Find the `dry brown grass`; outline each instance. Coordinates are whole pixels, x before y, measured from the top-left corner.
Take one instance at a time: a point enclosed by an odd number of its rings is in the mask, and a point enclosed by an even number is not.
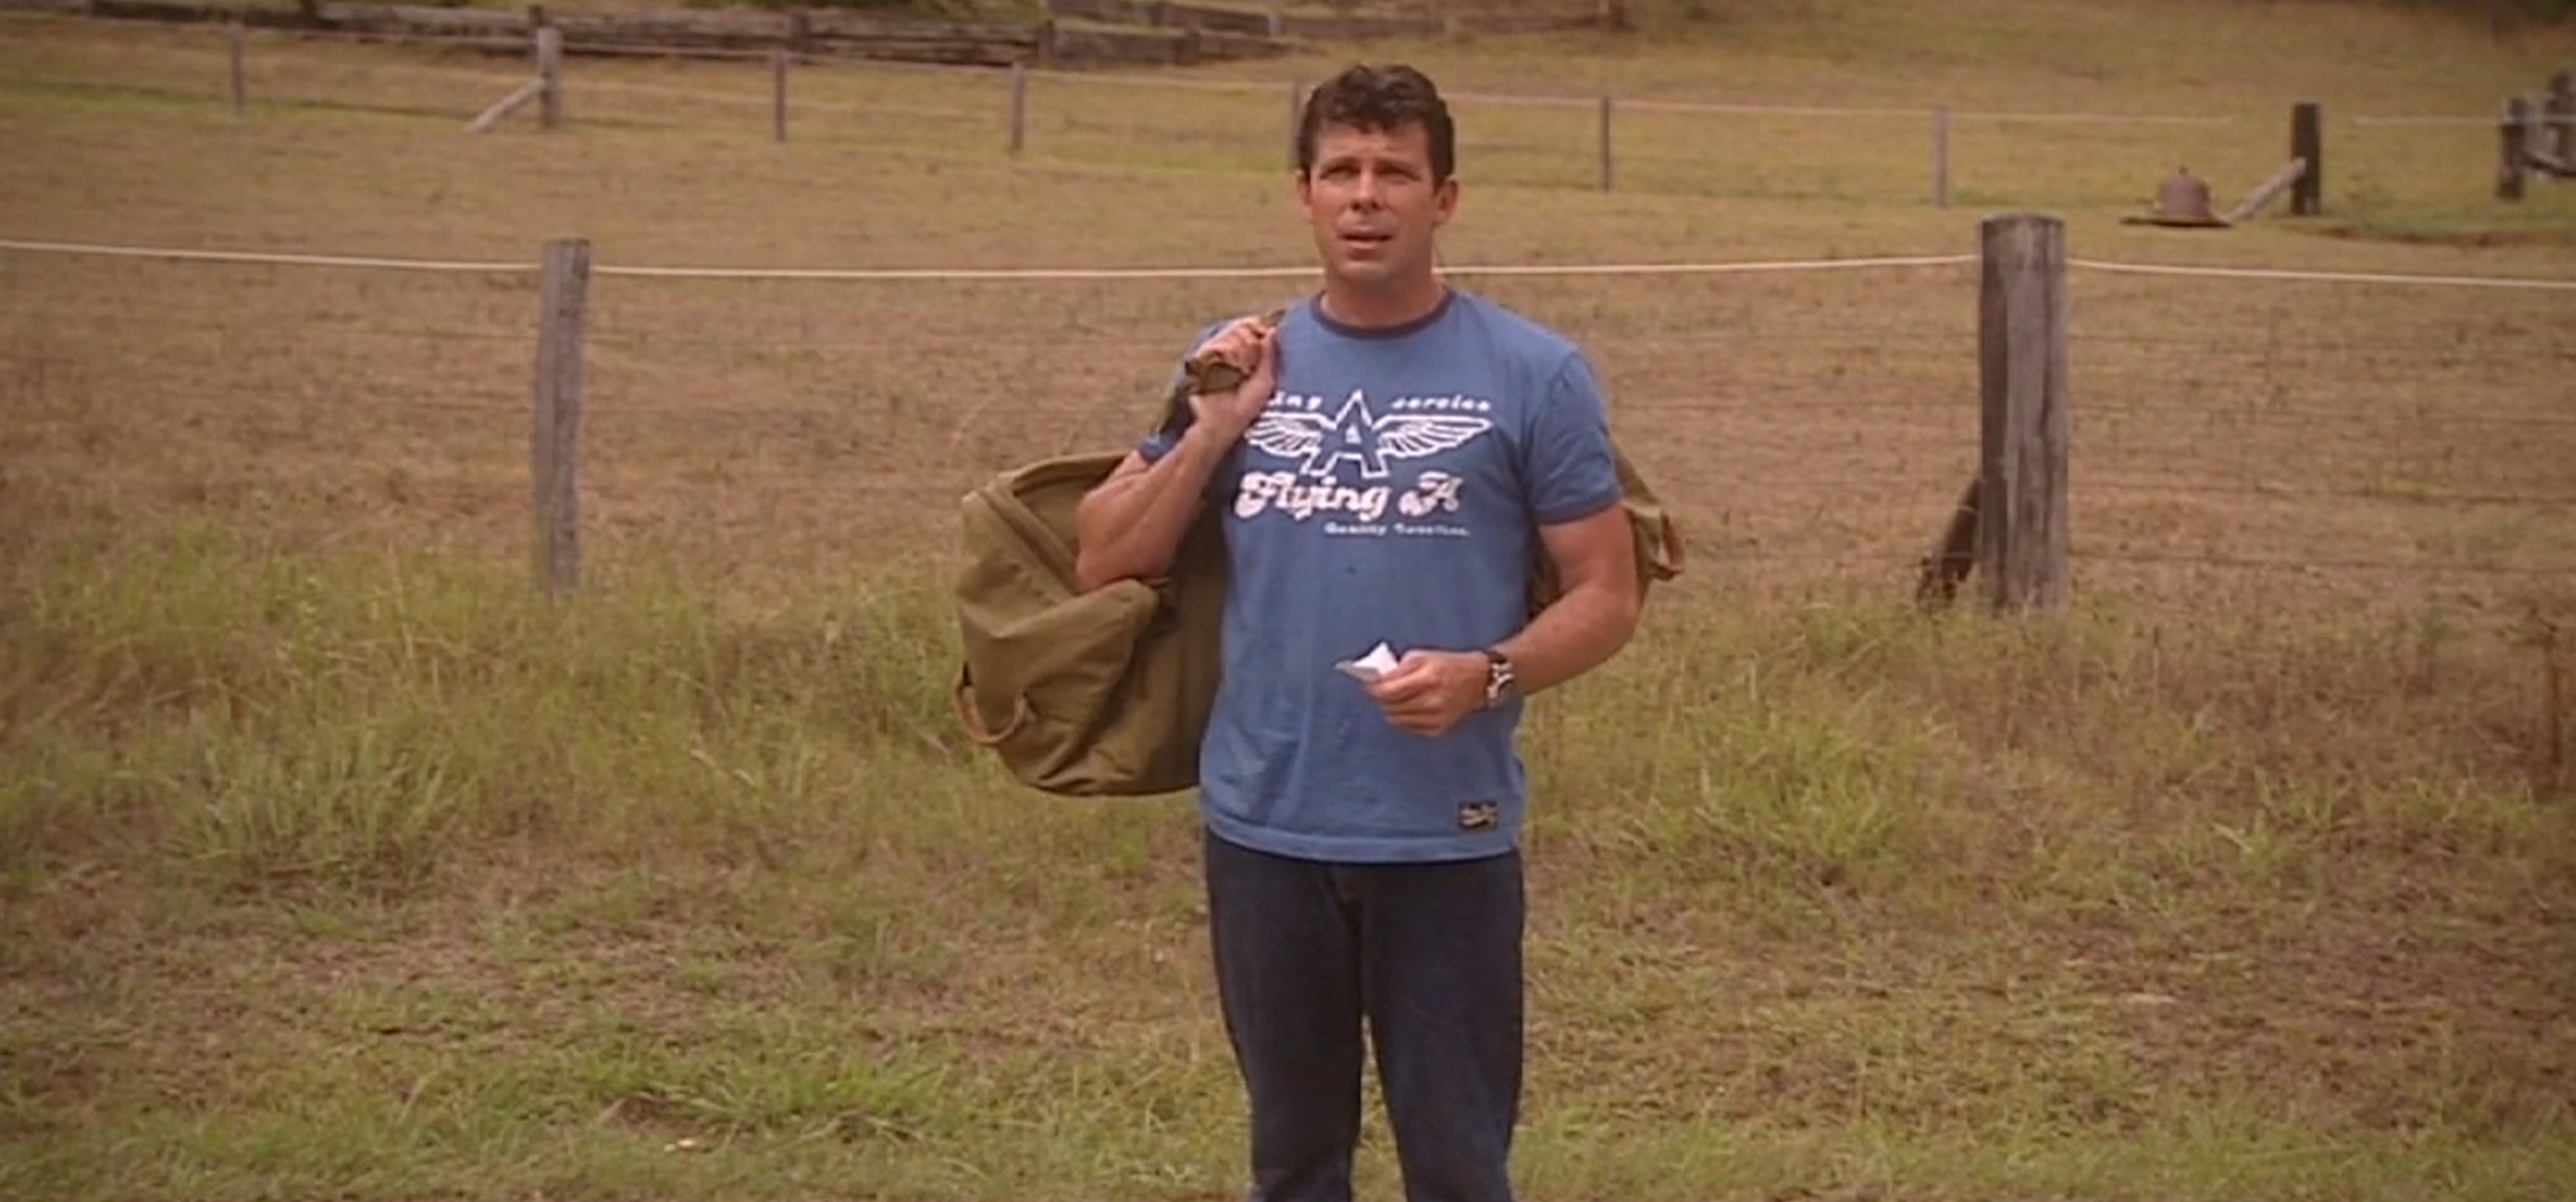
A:
[[[1281,97],[1064,83],[1036,86],[1029,161],[955,144],[1000,135],[997,81],[921,70],[837,71],[800,85],[796,141],[769,146],[750,68],[581,63],[574,135],[464,137],[419,114],[459,114],[506,88],[509,65],[275,41],[258,47],[249,122],[204,103],[215,47],[199,32],[119,28],[19,40],[11,75],[91,81],[83,91],[18,84],[27,162],[0,195],[13,232],[67,240],[526,261],[545,236],[592,237],[603,262],[706,266],[1293,264],[1299,238],[1277,177],[1251,171],[1242,126],[1285,122]],[[2576,295],[2080,275],[2075,280],[2078,558],[2085,589],[2299,588],[2332,601],[2510,593],[2532,574],[2570,566],[2563,330]],[[1298,282],[807,283],[606,279],[597,287],[586,480],[597,563],[612,571],[630,546],[661,545],[730,576],[945,547],[942,500],[984,472],[1035,453],[1127,438],[1179,336],[1210,314],[1274,303]],[[10,256],[10,350],[27,420],[13,434],[22,502],[54,510],[148,505],[498,549],[517,541],[531,280]],[[1795,586],[1829,571],[1893,594],[1970,468],[1974,449],[1973,266],[1771,276],[1467,280],[1584,338],[1600,359],[1643,459],[1698,530],[1709,580]],[[1655,115],[1637,120],[1619,194],[1492,184],[1474,192],[1449,256],[1459,264],[1963,253],[1983,206],[1903,205],[1922,147],[1873,121]],[[2567,242],[2479,249],[2305,236],[2273,220],[2224,234],[2175,234],[2114,224],[2180,148],[2225,183],[2271,163],[2270,130],[1966,124],[1959,138],[1961,188],[2018,208],[2064,200],[2079,257],[2415,272],[2543,274],[2576,266]],[[1466,105],[1468,171],[1539,181],[1554,158],[1584,179],[1589,113]],[[2381,193],[2471,203],[2485,142],[2444,130],[2452,158],[2421,162]],[[2385,177],[2385,145],[2433,142],[2425,129],[2336,129],[2337,180]],[[2566,190],[2546,188],[2505,223],[2565,212]],[[893,101],[901,115],[851,126],[841,110]],[[1178,170],[1083,164],[1176,153]],[[694,89],[739,93],[737,109],[690,98]],[[1080,236],[1033,214],[1080,212]],[[149,413],[95,399],[153,396]]]

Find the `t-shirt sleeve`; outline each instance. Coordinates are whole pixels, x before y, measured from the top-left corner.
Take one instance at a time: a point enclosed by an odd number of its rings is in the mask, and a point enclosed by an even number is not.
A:
[[[1544,390],[1531,422],[1525,453],[1525,473],[1532,512],[1540,524],[1554,524],[1589,517],[1621,499],[1622,493],[1611,442],[1605,395],[1593,367],[1583,354],[1571,352]]]

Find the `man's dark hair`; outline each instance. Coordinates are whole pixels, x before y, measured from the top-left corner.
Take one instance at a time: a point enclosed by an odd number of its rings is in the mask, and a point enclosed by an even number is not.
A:
[[[1431,80],[1415,68],[1399,64],[1382,67],[1354,65],[1312,90],[1302,110],[1298,138],[1298,166],[1301,176],[1312,173],[1322,130],[1338,124],[1371,132],[1390,132],[1408,123],[1418,123],[1425,129],[1435,185],[1446,181],[1455,169],[1455,134],[1452,116]]]

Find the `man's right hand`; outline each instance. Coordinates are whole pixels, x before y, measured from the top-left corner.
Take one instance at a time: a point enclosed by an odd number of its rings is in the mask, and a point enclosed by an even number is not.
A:
[[[1256,423],[1276,389],[1277,374],[1276,330],[1255,317],[1240,318],[1214,335],[1192,355],[1216,354],[1245,373],[1243,380],[1233,389],[1192,395],[1189,400],[1196,422],[1230,443]]]

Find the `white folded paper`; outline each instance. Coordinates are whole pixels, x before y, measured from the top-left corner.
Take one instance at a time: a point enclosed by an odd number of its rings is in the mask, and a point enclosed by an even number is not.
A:
[[[1334,667],[1355,679],[1365,682],[1373,681],[1395,667],[1399,657],[1382,641],[1360,659],[1338,661]]]

